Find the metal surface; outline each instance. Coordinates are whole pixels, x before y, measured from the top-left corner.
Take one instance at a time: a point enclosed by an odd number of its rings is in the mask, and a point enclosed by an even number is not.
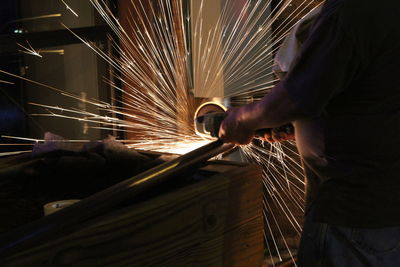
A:
[[[177,175],[185,171],[194,169],[204,164],[207,160],[233,148],[233,144],[224,144],[221,140],[217,140],[195,150],[170,161],[162,164],[95,194],[69,207],[14,230],[7,233],[0,237],[0,258],[5,258],[24,250],[35,247],[45,242],[68,234],[82,228],[82,224],[89,220],[115,209],[123,202],[133,198],[147,189],[158,184],[171,181],[177,179]]]

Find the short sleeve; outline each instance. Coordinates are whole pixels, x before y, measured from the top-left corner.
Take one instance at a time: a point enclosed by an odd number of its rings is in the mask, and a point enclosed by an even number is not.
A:
[[[282,82],[282,85],[296,104],[307,116],[316,116],[320,114],[332,98],[347,88],[356,77],[362,64],[355,44],[343,29],[340,23],[340,15],[331,13],[328,17],[323,14],[317,19],[292,68]]]

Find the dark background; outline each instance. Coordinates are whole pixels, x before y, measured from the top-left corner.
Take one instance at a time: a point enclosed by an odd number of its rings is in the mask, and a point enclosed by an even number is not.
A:
[[[67,2],[80,17],[76,17],[61,1],[45,0],[2,0],[0,6],[0,69],[41,83],[55,87],[78,96],[84,96],[109,102],[112,93],[108,85],[103,82],[103,78],[109,78],[109,66],[84,44],[62,27],[61,22],[73,30],[80,31],[80,35],[93,41],[106,52],[110,52],[108,39],[106,38],[107,28],[92,6],[89,1],[72,0]],[[96,113],[100,113],[90,105],[85,105],[81,102],[61,95],[53,91],[26,81],[0,73],[0,79],[15,84],[0,83],[0,135],[7,135],[42,139],[45,132],[49,131],[69,139],[95,139],[103,138],[111,132],[89,128],[87,124],[68,119],[34,116],[30,114],[47,113],[46,110],[29,104],[31,102],[48,105],[58,105],[68,108],[82,109]],[[16,43],[27,46],[27,40],[36,50],[40,50],[42,58],[22,53]],[[24,150],[21,146],[15,147],[2,145],[0,151]],[[25,142],[1,138],[0,143],[12,143]]]

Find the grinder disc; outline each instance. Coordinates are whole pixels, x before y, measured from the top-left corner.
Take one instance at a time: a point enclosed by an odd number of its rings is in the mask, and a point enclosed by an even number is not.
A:
[[[194,117],[194,121],[199,117],[209,113],[216,112],[226,112],[227,109],[222,105],[218,103],[214,102],[206,102],[199,106],[196,111]]]
[[[223,114],[225,113],[226,109],[223,105],[213,102],[208,102],[203,104],[196,110],[194,118],[194,122],[195,130],[197,135],[207,139],[209,139],[217,136],[214,129],[216,126],[210,124],[214,124],[212,122],[216,123],[216,117],[212,120],[208,120],[207,121],[208,117],[205,122],[202,118],[207,117],[205,115],[212,113],[222,114],[224,116]],[[223,118],[220,118],[219,121],[223,120]]]

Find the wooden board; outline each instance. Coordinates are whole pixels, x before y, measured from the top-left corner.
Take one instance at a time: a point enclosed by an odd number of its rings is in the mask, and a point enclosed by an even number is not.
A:
[[[114,212],[83,225],[81,230],[57,240],[50,240],[46,243],[37,247],[17,254],[8,258],[2,264],[6,266],[152,266],[261,266],[263,259],[263,249],[262,184],[261,169],[256,166],[226,165],[222,163],[207,168],[219,172],[210,178],[147,201]]]

